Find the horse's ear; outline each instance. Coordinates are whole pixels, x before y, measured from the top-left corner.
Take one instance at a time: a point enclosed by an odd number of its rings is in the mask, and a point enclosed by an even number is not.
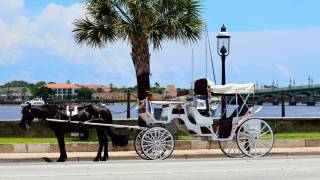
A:
[[[27,105],[28,109],[31,109],[31,103],[27,102]]]

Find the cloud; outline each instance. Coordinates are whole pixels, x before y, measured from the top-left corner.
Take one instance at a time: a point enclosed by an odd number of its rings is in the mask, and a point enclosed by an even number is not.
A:
[[[0,68],[9,67],[15,69],[15,72],[22,72],[23,68],[21,63],[35,63],[27,70],[34,73],[28,75],[28,79],[40,80],[50,77],[50,81],[60,81],[65,82],[69,77],[65,76],[79,75],[78,81],[93,83],[111,82],[116,85],[135,85],[135,73],[130,54],[131,48],[127,42],[118,42],[101,49],[93,49],[89,47],[77,45],[74,41],[72,32],[73,26],[72,22],[77,18],[84,17],[85,11],[83,4],[77,3],[67,6],[50,3],[39,13],[31,17],[26,14],[23,0],[0,0]],[[230,54],[227,58],[227,82],[271,82],[273,78],[281,83],[286,82],[288,77],[294,73],[297,82],[303,82],[308,73],[315,77],[320,76],[320,71],[318,71],[320,54],[318,42],[320,42],[320,29],[316,28],[310,29],[276,30],[265,30],[245,32],[231,32],[232,37]],[[152,82],[158,82],[162,85],[169,84],[175,84],[179,87],[189,87],[191,79],[191,53],[194,48],[194,79],[205,77],[205,49],[203,40],[199,40],[197,44],[189,45],[173,42],[164,42],[161,50],[150,50],[151,56],[151,64]],[[221,61],[215,50],[216,33],[210,32],[211,43],[216,79],[220,80]],[[38,76],[43,79],[37,79],[36,73],[37,69],[35,61],[43,61],[43,69],[52,70],[51,75]],[[213,80],[211,66],[210,57],[208,54],[208,77]],[[0,74],[0,82],[14,77]],[[46,66],[52,61],[56,64],[54,71],[52,66]],[[90,69],[84,75],[82,69]],[[277,76],[280,72],[284,77]],[[308,69],[308,72],[300,69]],[[77,81],[76,76],[73,81]]]
[[[4,0],[0,0],[0,6],[4,8],[2,9],[13,9],[22,8],[24,5],[24,0],[9,0],[11,1]]]
[[[292,77],[292,73],[289,69],[284,66],[280,64],[275,64],[276,67],[279,72],[284,76],[290,78],[288,77]]]

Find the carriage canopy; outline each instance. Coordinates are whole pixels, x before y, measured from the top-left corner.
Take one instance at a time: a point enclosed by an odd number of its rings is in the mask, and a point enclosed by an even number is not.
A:
[[[199,79],[195,81],[194,88],[194,93],[197,95],[207,95],[208,93],[208,91],[214,94],[227,94],[225,95],[231,94],[229,95],[236,94],[250,94],[254,93],[254,85],[253,83],[241,84],[233,84],[219,85],[215,85],[212,81],[207,78],[202,78],[204,79]]]
[[[219,85],[215,85],[210,87],[210,91],[215,94],[249,94],[254,93],[254,85],[253,83],[249,83],[247,84],[233,84]]]

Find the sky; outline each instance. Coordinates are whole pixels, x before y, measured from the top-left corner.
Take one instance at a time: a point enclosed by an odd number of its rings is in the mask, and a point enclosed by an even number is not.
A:
[[[320,84],[320,20],[320,14],[317,9],[320,5],[320,0],[307,0],[303,1],[293,0],[228,0],[224,1],[210,0],[202,0],[202,17],[208,28],[213,61],[217,84],[221,84],[221,61],[216,52],[216,34],[224,23],[231,35],[230,53],[226,61],[226,71],[227,83],[246,83],[250,82],[269,85],[274,81],[283,87],[288,86],[290,77],[294,80],[296,85],[303,85],[308,84],[308,76],[311,76],[315,84]],[[72,83],[83,84],[96,84],[107,85],[111,83],[117,86],[134,86],[136,82],[133,64],[130,55],[130,44],[120,41],[100,49],[93,49],[84,45],[77,45],[74,41],[72,31],[74,27],[72,23],[75,19],[84,17],[85,11],[84,0],[0,0],[0,84],[15,80],[24,80],[30,82],[44,81],[51,82],[64,83],[69,79]],[[205,45],[203,38],[198,43],[190,44],[182,44],[178,42],[168,41],[164,42],[161,50],[151,50],[151,82],[153,86],[156,81],[162,85],[173,84],[179,87],[189,87],[192,80],[191,60],[193,50],[195,66],[194,79],[206,77],[213,79],[209,52],[206,76]]]

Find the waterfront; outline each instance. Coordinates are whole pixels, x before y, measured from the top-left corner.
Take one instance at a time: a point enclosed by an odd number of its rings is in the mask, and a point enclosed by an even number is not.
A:
[[[298,105],[296,106],[286,106],[286,116],[289,117],[320,117],[320,106],[312,106]],[[17,120],[21,118],[21,107],[18,105],[0,105],[0,121],[9,120]],[[256,116],[263,117],[280,117],[281,115],[281,106],[263,105],[262,106],[262,110],[256,114]],[[115,104],[111,105],[108,105],[108,108],[112,111],[113,115],[113,118],[120,119],[118,118],[123,118],[125,119],[127,114],[126,111],[125,113],[127,105],[125,104]],[[132,107],[131,112],[131,118],[136,118],[138,114],[137,111],[136,107]],[[255,109],[259,108],[261,106],[255,106]],[[217,111],[217,115],[219,115],[219,108]],[[118,113],[121,112],[123,113]]]
[[[13,120],[11,121],[17,120],[21,118],[21,107],[18,105],[0,105],[0,121],[2,121]],[[112,105],[107,105],[107,106],[111,111],[113,115],[113,118],[117,118],[115,119],[122,118],[126,118],[127,114],[126,110],[127,106],[126,104],[116,104]],[[131,105],[131,117],[134,118],[138,116],[138,115],[135,105],[133,108]],[[134,103],[131,104],[134,105]]]

